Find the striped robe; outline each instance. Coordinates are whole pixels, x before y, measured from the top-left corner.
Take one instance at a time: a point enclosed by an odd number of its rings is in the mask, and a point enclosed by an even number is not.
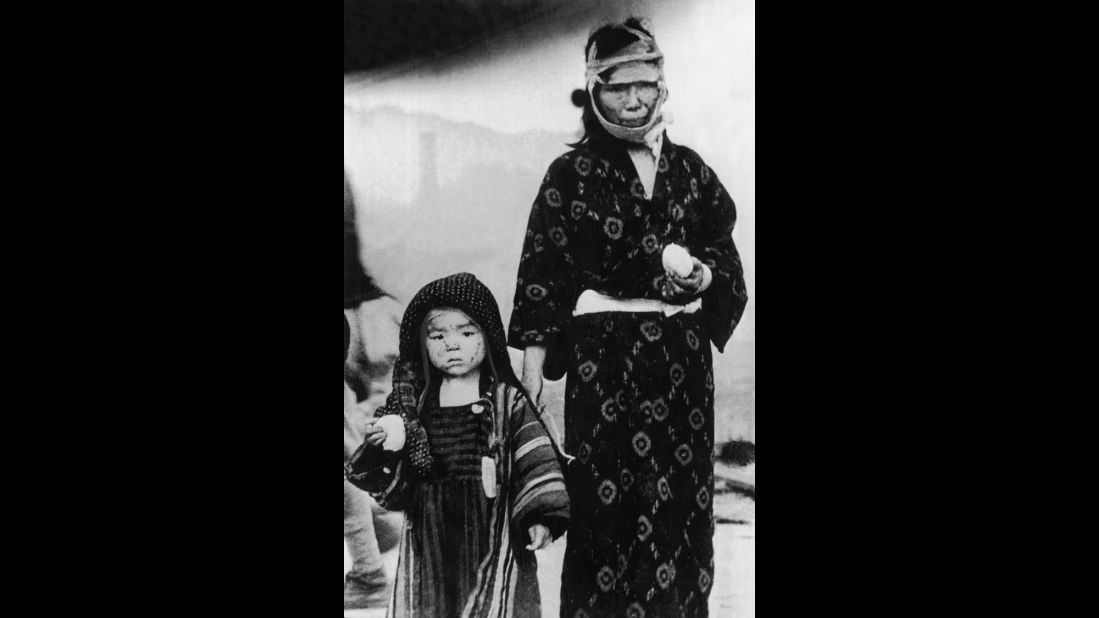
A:
[[[537,522],[548,526],[557,539],[567,526],[569,510],[563,475],[550,434],[541,419],[518,390],[508,384],[497,384],[493,390],[491,400],[484,400],[495,421],[489,447],[495,447],[497,471],[497,496],[488,519],[490,528],[487,553],[480,566],[474,591],[467,599],[461,616],[472,618],[541,616],[537,577],[537,564],[534,553],[525,548],[529,541],[527,528]],[[419,616],[416,579],[425,570],[413,549],[412,535],[418,533],[405,518],[396,579],[388,613],[390,617]],[[370,492],[382,504],[405,504],[410,510],[418,507],[410,501],[416,481],[408,471],[408,461],[402,460],[392,469],[383,490]],[[408,440],[423,439],[424,434],[411,431]]]

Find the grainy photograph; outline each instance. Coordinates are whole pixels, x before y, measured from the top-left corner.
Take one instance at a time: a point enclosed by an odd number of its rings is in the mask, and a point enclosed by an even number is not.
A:
[[[559,616],[563,618],[709,616],[749,618],[755,615],[755,0],[598,1],[594,0],[344,0],[344,306],[345,316],[344,617]]]

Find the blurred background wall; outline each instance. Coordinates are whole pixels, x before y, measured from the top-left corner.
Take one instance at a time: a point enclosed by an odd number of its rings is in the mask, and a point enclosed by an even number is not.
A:
[[[717,443],[755,439],[755,315],[758,298],[755,283],[755,113],[754,0],[687,0],[600,2],[592,0],[472,0],[372,2],[345,1],[344,159],[356,198],[364,261],[379,283],[405,303],[429,280],[462,270],[477,274],[496,294],[506,324],[511,312],[515,277],[530,206],[549,163],[581,135],[580,110],[571,101],[572,90],[584,87],[583,49],[590,29],[600,22],[635,14],[649,17],[665,57],[665,72],[670,95],[664,109],[674,117],[667,133],[672,141],[695,149],[715,171],[738,205],[738,223],[733,236],[744,262],[750,298],[746,313],[724,355],[715,355]],[[563,383],[546,387],[551,407],[558,404]]]

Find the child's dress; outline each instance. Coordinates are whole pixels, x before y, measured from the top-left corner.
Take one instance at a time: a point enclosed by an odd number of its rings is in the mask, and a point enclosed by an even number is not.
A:
[[[482,445],[487,441],[479,413],[474,415],[471,404],[457,407],[437,407],[426,411],[421,418],[428,437],[435,466],[432,478],[415,486],[412,499],[418,507],[408,513],[412,531],[413,553],[420,558],[420,570],[412,593],[418,600],[423,616],[459,616],[462,603],[475,587],[478,568],[488,549],[489,516],[492,500],[486,497],[481,474]]]

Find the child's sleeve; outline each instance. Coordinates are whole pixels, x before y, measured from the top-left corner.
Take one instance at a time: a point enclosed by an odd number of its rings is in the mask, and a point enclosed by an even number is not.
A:
[[[345,465],[345,475],[349,482],[368,493],[386,510],[403,510],[409,489],[408,476],[402,451],[393,452],[385,451],[380,447],[363,442]]]
[[[361,444],[345,465],[345,475],[349,482],[368,493],[386,510],[404,510],[410,490],[412,475],[409,469],[407,453],[412,445],[414,432],[407,419],[403,419],[406,427],[406,445],[398,451],[386,451],[379,445],[372,445],[365,441]]]
[[[400,413],[403,409],[398,392],[394,390],[387,399],[386,403],[375,411],[375,418],[390,416],[399,418],[404,425],[405,433],[405,444],[400,450],[386,451],[379,445],[371,445],[364,440],[345,465],[345,476],[352,484],[369,493],[386,510],[404,510],[413,485],[421,469],[430,468],[431,463],[426,432],[419,421]]]
[[[512,471],[510,477],[513,519],[523,531],[535,524],[543,524],[549,529],[554,539],[559,538],[566,531],[569,519],[569,502],[562,469],[549,435],[524,396],[518,395],[514,401],[511,423],[512,431],[511,442]]]

